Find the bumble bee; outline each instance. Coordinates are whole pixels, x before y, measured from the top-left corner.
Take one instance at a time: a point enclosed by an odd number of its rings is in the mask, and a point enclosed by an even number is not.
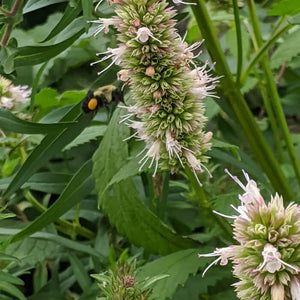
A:
[[[94,91],[89,91],[85,97],[82,101],[82,108],[83,112],[87,113],[92,112],[96,113],[99,109],[104,107],[108,110],[108,104],[113,102],[117,103],[121,101],[123,102],[123,95],[122,91],[118,90],[115,86],[111,85],[107,85],[99,88]]]

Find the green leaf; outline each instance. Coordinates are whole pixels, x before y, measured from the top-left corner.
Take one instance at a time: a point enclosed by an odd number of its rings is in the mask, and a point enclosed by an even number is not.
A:
[[[41,8],[43,8],[50,5],[56,4],[57,3],[66,2],[69,0],[28,0],[25,5],[23,9],[23,13],[25,14]]]
[[[227,46],[230,52],[237,58],[238,56],[238,49],[236,39],[236,28],[230,28],[226,33],[225,37]],[[242,29],[241,34],[242,34],[242,38],[243,56],[244,61],[247,57],[249,52],[250,46],[250,40],[249,33],[246,31]]]
[[[48,61],[47,61],[40,67],[35,77],[34,78],[32,85],[31,99],[30,104],[30,109],[33,110],[35,97],[38,89],[40,80],[43,73],[46,67],[47,67]]]
[[[246,81],[244,85],[241,89],[241,92],[244,94],[248,93],[251,90],[256,86],[259,81],[256,77],[250,76],[248,76]]]
[[[0,270],[0,282],[3,281],[8,282],[15,285],[24,285],[24,282],[20,279],[19,278],[12,275],[6,272],[4,272]]]
[[[4,178],[5,177],[9,176],[18,164],[20,159],[19,157],[15,159],[13,159],[11,160],[8,156],[5,160],[5,161],[2,166],[1,174]]]
[[[73,177],[60,196],[49,209],[42,214],[26,227],[15,235],[10,238],[10,242],[12,243],[25,238],[40,230],[50,224],[54,222],[61,216],[79,202],[85,195],[89,194],[93,187],[93,182],[91,174],[92,166],[92,160],[86,162]]]
[[[138,195],[134,182],[130,179],[126,179],[113,185],[104,195],[103,192],[117,171],[125,165],[128,158],[128,153],[127,144],[121,141],[130,134],[127,127],[118,125],[121,109],[116,109],[105,135],[100,145],[93,158],[94,163],[93,168],[93,173],[95,180],[99,203],[103,208],[109,217],[111,223],[116,226],[119,232],[125,234],[134,245],[143,247],[150,253],[166,254],[183,249],[195,247],[196,243],[189,239],[180,237],[168,227],[142,203]]]
[[[103,136],[107,128],[107,126],[105,125],[100,125],[96,126],[92,126],[84,129],[82,133],[75,139],[63,149],[63,151],[70,150],[70,149],[89,142],[96,139],[101,136]]]
[[[84,19],[85,21],[89,21],[92,20],[93,16],[93,9],[94,9],[93,5],[93,1],[81,0],[83,12]]]
[[[77,103],[82,101],[82,100],[86,95],[86,91],[67,91],[63,93],[59,99],[59,105],[64,106],[62,105],[73,104],[77,104]]]
[[[3,197],[7,197],[13,193],[23,185],[26,181],[29,178],[52,157],[75,138],[77,136],[78,136],[90,121],[91,120],[91,116],[87,114],[82,114],[80,110],[80,104],[78,104],[61,119],[61,121],[78,121],[65,129],[61,130],[54,134],[50,134],[46,136],[42,141],[32,152],[13,179],[10,184],[3,196]]]
[[[35,105],[41,106],[39,107],[42,108],[42,109],[52,107],[58,105],[59,101],[58,100],[58,94],[56,90],[51,88],[43,88],[35,97]]]
[[[12,73],[14,70],[14,58],[16,54],[17,50],[15,47],[10,47],[9,45],[6,47],[0,47],[0,58],[1,64],[5,73],[8,74]],[[4,28],[5,28],[5,26],[1,27]]]
[[[217,148],[214,148],[209,151],[209,156],[224,163],[229,164],[238,168],[239,170],[244,169],[249,175],[251,177],[262,184],[270,189],[271,187],[270,183],[267,181],[260,167],[255,160],[254,160],[249,156],[243,152],[240,152],[241,160],[239,160],[231,155],[228,154],[228,152],[223,151]],[[270,193],[272,190],[271,188]]]
[[[53,258],[53,254],[57,252],[59,247],[56,243],[54,243],[49,240],[38,240],[29,238],[31,239],[25,239],[16,243],[8,245],[6,249],[6,253],[12,254],[19,259],[16,261],[12,261],[7,267],[8,270],[16,271],[16,268],[21,269],[33,268],[37,263],[45,261],[46,259]],[[16,233],[20,231],[19,229],[13,229],[0,227],[0,234],[3,235],[12,234]],[[5,239],[4,243],[7,241]]]
[[[152,299],[158,299],[163,300],[167,298],[171,298],[179,285],[184,285],[190,275],[195,275],[200,269],[204,270],[205,265],[209,260],[204,258],[198,259],[198,252],[205,253],[209,252],[207,248],[202,248],[200,249],[191,249],[179,251],[158,259],[145,265],[138,270],[137,279],[139,281],[144,280],[149,277],[150,278],[159,274],[169,275],[169,277],[160,280],[154,283],[152,287],[153,290]]]
[[[207,272],[204,278],[199,274],[195,276],[191,276],[187,281],[184,286],[178,288],[175,294],[172,298],[172,300],[180,300],[184,299],[193,300],[199,300],[199,296],[202,294],[209,294],[211,299],[216,300],[217,298],[215,295],[217,292],[215,288],[209,289],[207,288],[224,285],[223,290],[227,290],[234,292],[228,281],[228,275],[230,276],[229,272],[227,273],[224,269],[224,267],[218,266],[213,266],[214,269],[213,272]],[[236,297],[234,298],[224,296],[223,300],[237,299]]]
[[[285,63],[289,63],[292,59],[300,54],[300,46],[299,48],[300,40],[300,31],[298,28],[298,30],[290,34],[285,38],[283,43],[279,45],[277,49],[274,52],[271,58],[271,68],[275,69],[280,67]]]
[[[300,24],[300,13],[298,14],[297,15],[288,17],[287,20],[290,24],[296,24],[294,25],[299,24]]]
[[[38,261],[42,261],[49,257],[51,253],[56,253],[56,249],[53,248],[50,242],[54,243],[70,250],[85,253],[96,257],[99,259],[104,260],[103,255],[95,249],[81,242],[73,241],[69,239],[59,236],[56,234],[45,232],[35,232],[31,237],[15,243],[11,244],[7,247],[6,251],[11,253],[16,251],[12,249],[18,249],[24,241],[33,240],[37,245],[36,247],[31,245],[31,249],[27,246],[23,247],[30,250],[35,249],[39,252],[32,254],[20,249],[16,254],[16,255],[21,258],[20,261],[25,264],[26,263],[30,263],[34,259],[34,264]],[[9,236],[13,235],[17,235],[20,231],[19,229],[16,229],[0,227],[0,235],[5,235]],[[39,254],[42,254],[41,248],[48,252],[42,256]],[[49,244],[44,247],[44,242],[49,242]]]
[[[118,184],[114,185],[111,192],[114,196],[109,196],[107,192],[103,198],[103,210],[108,214],[111,223],[115,225],[119,232],[125,234],[132,243],[138,247],[142,247],[147,251],[151,253],[156,253],[164,255],[183,249],[195,247],[197,243],[187,238],[182,238],[169,228],[141,202],[133,182],[131,179],[127,179]]]
[[[17,298],[18,299],[22,300],[26,300],[26,297],[22,294],[18,288],[11,284],[7,282],[0,281],[0,292],[3,291]]]
[[[51,280],[48,281],[46,285],[42,287],[39,291],[28,298],[28,300],[41,300],[39,299],[48,300],[54,300],[52,299],[59,300],[66,300],[66,297],[64,297],[62,291],[61,293],[61,288],[58,275],[57,272],[52,272],[52,276]]]
[[[33,277],[33,288],[35,293],[39,291],[41,288],[47,284],[48,276],[48,270],[47,266],[48,262],[46,261],[39,263],[36,266]]]
[[[30,134],[47,134],[56,132],[65,128],[74,123],[72,122],[68,122],[56,124],[45,124],[28,122],[18,118],[9,111],[7,110],[0,110],[0,128],[5,131],[12,132]]]
[[[18,261],[18,258],[8,254],[1,252],[0,253],[0,261]]]
[[[84,267],[84,266],[77,256],[72,253],[69,253],[69,258],[73,271],[78,283],[83,291],[87,291],[91,285],[91,281],[89,276]]]
[[[136,157],[136,156],[144,147],[144,143],[136,143],[134,146],[134,150],[130,157],[126,160],[126,162],[113,176],[106,186],[102,191],[102,193],[99,193],[98,197],[101,198],[104,194],[111,186],[135,175],[139,172],[138,169],[138,163],[140,159],[140,157]]]
[[[50,46],[31,46],[21,47],[17,53],[15,57],[15,66],[17,67],[30,65],[30,66],[38,64],[45,62],[54,57],[63,51],[70,46],[84,33],[84,29],[82,29],[71,37],[64,41]]]
[[[270,10],[269,9],[268,15],[294,15],[300,12],[300,9],[299,0],[281,0],[280,2],[276,3],[275,2]]]
[[[238,160],[241,160],[239,153],[239,147],[235,145],[230,144],[213,138],[211,141],[214,148],[219,148],[223,149],[230,150],[233,154]]]
[[[220,107],[213,98],[209,97],[207,97],[203,100],[205,107],[205,116],[206,116],[208,120],[210,120],[220,112],[222,111]]]
[[[162,275],[157,275],[152,277],[145,280],[142,284],[143,289],[146,289],[150,287],[156,282],[165,278],[169,277],[169,275],[160,274]]]
[[[22,185],[21,189],[30,188],[31,190],[40,191],[45,193],[49,193],[60,194],[71,179],[72,175],[68,174],[58,173],[40,172],[42,173],[37,173],[32,176],[27,182]],[[0,180],[0,190],[6,190],[9,185],[12,179],[13,178],[5,178]]]
[[[82,0],[77,0],[78,5],[74,6],[76,7],[72,7],[69,5],[67,5],[67,7],[62,17],[55,27],[43,41],[44,42],[48,41],[57,35],[64,29],[79,15],[82,10],[82,8],[80,2]],[[84,2],[91,2],[86,0],[85,0]]]

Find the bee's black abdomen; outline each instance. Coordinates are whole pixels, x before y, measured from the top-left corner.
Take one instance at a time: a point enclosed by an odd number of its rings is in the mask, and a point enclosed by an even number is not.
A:
[[[112,102],[124,102],[123,93],[123,92],[117,89],[113,91],[112,94]]]

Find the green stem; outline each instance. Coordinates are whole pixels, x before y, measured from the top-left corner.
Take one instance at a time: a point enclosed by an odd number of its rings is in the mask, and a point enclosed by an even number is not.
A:
[[[0,8],[0,12],[6,16],[9,16],[9,13],[11,12],[7,11],[1,7]]]
[[[65,220],[59,219],[56,221],[59,225],[58,229],[63,233],[71,236],[72,238],[74,235],[74,233],[82,236],[88,239],[92,239],[95,238],[95,234],[91,231],[83,227],[79,224],[73,224],[70,222]],[[26,199],[38,210],[42,213],[46,211],[47,209],[29,192],[27,192],[25,196]]]
[[[281,104],[281,101],[279,96],[274,78],[268,60],[264,60],[262,63],[266,79],[266,84],[268,87],[270,93],[270,97],[272,100],[273,107],[277,120],[287,147],[288,152],[299,184],[300,184],[300,166],[294,146],[292,142],[290,133]]]
[[[164,174],[162,192],[160,198],[160,202],[158,208],[158,216],[163,220],[165,219],[165,215],[167,206],[168,195],[169,189],[169,179],[170,175],[171,174],[168,173]]]
[[[240,17],[239,13],[238,0],[232,0],[233,4],[235,21],[236,29],[237,46],[238,52],[237,67],[236,82],[239,87],[240,84],[240,80],[243,62],[243,50],[242,39],[241,24]]]
[[[267,113],[270,124],[273,134],[276,150],[277,155],[279,162],[282,162],[283,156],[281,143],[280,139],[276,120],[273,113],[265,86],[263,84],[259,84],[258,87],[259,90],[263,100],[265,109]]]
[[[190,182],[192,187],[195,192],[195,201],[202,207],[207,210],[208,213],[211,218],[216,220],[216,221],[222,230],[224,231],[226,240],[231,241],[233,240],[232,233],[232,229],[229,223],[225,220],[219,216],[214,213],[212,207],[210,203],[207,199],[203,188],[199,186],[199,184],[194,174],[191,170],[190,168],[186,167],[185,169],[185,173],[187,177]]]
[[[81,205],[79,202],[76,206],[75,219],[75,224],[80,226],[79,216],[81,207]]]
[[[241,85],[242,87],[245,83],[250,73],[250,72],[255,65],[257,63],[262,59],[263,55],[265,55],[270,46],[275,43],[277,39],[285,33],[292,25],[288,24],[272,36],[269,40],[262,44],[249,63],[245,70],[241,76]]]
[[[294,146],[292,142],[288,127],[283,110],[281,104],[280,98],[277,90],[276,83],[273,76],[268,57],[265,54],[265,59],[262,60],[261,63],[264,73],[266,80],[266,85],[274,112],[280,128],[287,147],[288,153],[290,157],[298,182],[300,183],[300,164],[299,164]],[[262,43],[262,36],[259,25],[259,21],[256,12],[254,0],[247,0],[248,7],[249,13],[253,28],[256,39],[260,46]]]
[[[223,91],[241,127],[256,158],[269,178],[272,184],[277,190],[281,194],[287,199],[291,199],[292,195],[287,181],[281,171],[278,163],[273,153],[257,125],[250,110],[249,109],[244,98],[232,78],[232,75],[230,71],[213,26],[207,11],[205,4],[203,0],[198,0],[198,5],[192,7],[196,19],[199,27],[206,41],[207,48],[213,60],[217,62],[216,67],[217,76],[224,76],[219,80]]]
[[[281,26],[285,21],[287,17],[286,16],[282,16],[277,22],[274,26],[274,28],[272,28],[272,34],[276,33],[279,29]],[[292,26],[291,24],[288,25]]]

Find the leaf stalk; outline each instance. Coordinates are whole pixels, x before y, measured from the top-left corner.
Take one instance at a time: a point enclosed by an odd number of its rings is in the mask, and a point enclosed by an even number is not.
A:
[[[262,133],[259,129],[251,112],[247,105],[245,100],[240,92],[239,88],[233,80],[232,75],[230,71],[216,34],[211,20],[208,14],[204,0],[198,0],[198,5],[192,7],[196,20],[206,42],[207,48],[213,60],[217,62],[216,67],[217,76],[223,76],[220,80],[220,84],[225,95],[240,125],[257,160],[269,178],[272,184],[277,190],[287,200],[292,198],[292,194],[288,183],[281,170],[277,160],[265,139]]]

